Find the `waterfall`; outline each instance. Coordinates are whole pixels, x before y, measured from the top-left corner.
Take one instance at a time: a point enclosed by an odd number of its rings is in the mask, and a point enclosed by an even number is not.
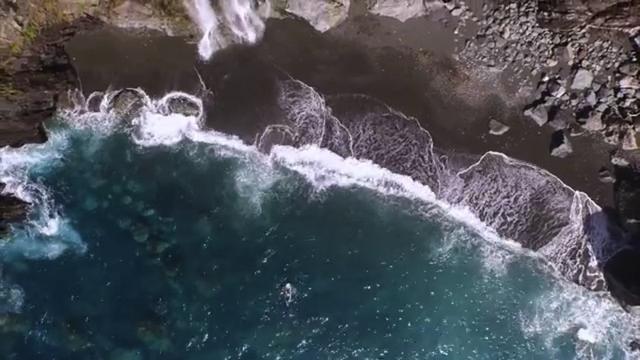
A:
[[[260,40],[264,32],[265,26],[263,17],[260,13],[268,13],[269,1],[265,2],[260,6],[252,0],[220,0],[212,4],[212,0],[185,0],[185,6],[189,14],[202,33],[202,37],[198,45],[198,50],[201,57],[206,60],[210,59],[213,54],[219,50],[233,44],[252,44]]]

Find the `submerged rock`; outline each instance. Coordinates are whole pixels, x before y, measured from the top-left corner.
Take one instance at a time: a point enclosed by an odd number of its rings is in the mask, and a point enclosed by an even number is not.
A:
[[[110,355],[109,360],[142,360],[144,359],[141,351],[137,350],[119,349],[115,349]]]
[[[135,241],[139,243],[143,243],[147,241],[149,237],[149,230],[146,226],[139,224],[132,230],[132,235]]]
[[[24,293],[22,289],[16,285],[5,283],[3,280],[0,284],[0,314],[14,313],[18,313],[21,311],[24,301]]]

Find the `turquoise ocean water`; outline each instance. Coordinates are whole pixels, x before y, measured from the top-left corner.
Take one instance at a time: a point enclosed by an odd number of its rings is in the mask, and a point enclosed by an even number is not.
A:
[[[0,294],[0,353],[3,359],[543,359],[625,359],[635,320],[604,294],[592,293],[557,277],[540,257],[498,238],[462,210],[447,208],[430,197],[428,188],[366,162],[342,158],[318,148],[275,147],[268,156],[224,134],[185,131],[186,116],[173,117],[171,124],[182,124],[178,130],[170,126],[149,126],[143,130],[111,129],[71,122],[68,118],[51,122],[49,143],[3,150],[1,174],[11,190],[34,203],[28,223],[15,225],[11,236],[0,245],[2,260],[2,290]],[[148,118],[162,125],[168,118]]]

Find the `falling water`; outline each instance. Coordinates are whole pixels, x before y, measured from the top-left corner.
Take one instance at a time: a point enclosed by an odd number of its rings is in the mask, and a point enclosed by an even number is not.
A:
[[[213,54],[219,50],[233,44],[252,44],[258,41],[262,37],[265,27],[263,17],[259,12],[268,13],[269,2],[262,3],[259,10],[257,4],[250,0],[220,0],[214,4],[209,0],[185,0],[185,5],[191,17],[200,29],[202,37],[198,45],[198,50],[201,57],[206,60],[210,59]]]

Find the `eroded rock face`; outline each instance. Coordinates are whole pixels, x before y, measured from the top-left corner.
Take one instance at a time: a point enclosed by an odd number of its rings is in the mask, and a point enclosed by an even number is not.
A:
[[[302,18],[309,22],[316,30],[324,32],[342,23],[347,17],[350,6],[350,0],[316,0],[312,1],[306,0],[283,0],[274,2],[274,11],[284,14],[292,14]]]
[[[105,21],[119,27],[128,28],[141,28],[157,30],[167,33],[169,35],[185,34],[194,32],[190,23],[186,21],[186,14],[180,4],[174,6],[175,9],[171,9],[172,14],[164,13],[159,9],[135,0],[125,0],[100,17]]]
[[[8,230],[8,225],[11,223],[23,221],[25,219],[27,210],[28,204],[14,197],[5,195],[0,195],[0,239]]]
[[[614,296],[626,305],[630,305],[634,306],[640,304],[640,279],[637,275],[640,268],[640,253],[636,250],[628,249],[619,252],[611,259],[606,264],[604,270],[605,276],[610,290]]]
[[[624,162],[616,161],[622,166],[615,166],[615,176],[616,180],[615,187],[615,195],[616,207],[623,224],[628,231],[640,239],[640,171],[624,160]]]
[[[0,70],[0,147],[9,146],[19,146],[29,143],[38,143],[46,141],[46,134],[42,124],[55,114],[60,96],[70,88],[76,87],[76,75],[63,46],[77,31],[100,26],[101,22],[90,18],[84,18],[69,25],[49,29],[40,35],[22,56],[8,59]],[[29,205],[11,196],[0,195],[0,233],[7,230],[7,224],[24,220]],[[0,193],[4,186],[0,183]]]
[[[557,28],[567,29],[580,24],[589,23],[594,26],[604,26],[608,28],[633,28],[640,25],[640,2],[634,1],[608,0],[571,0],[567,1],[541,0],[537,2],[539,7],[538,16],[539,21],[543,24]]]

